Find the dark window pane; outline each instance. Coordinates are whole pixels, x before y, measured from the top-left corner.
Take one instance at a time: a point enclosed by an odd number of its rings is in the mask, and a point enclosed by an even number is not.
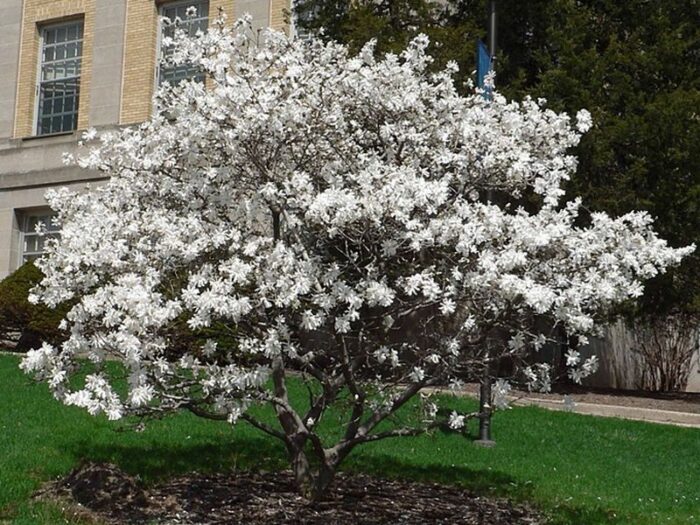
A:
[[[52,113],[56,114],[64,112],[63,111],[63,98],[58,97],[53,99],[53,104]]]
[[[82,21],[44,29],[42,60],[38,124],[38,134],[52,133],[75,130],[77,123],[78,102],[81,67],[82,40],[76,40],[82,38],[83,26]]]
[[[25,252],[37,252],[38,244],[37,242],[38,236],[34,235],[30,236],[25,236],[24,249]]]

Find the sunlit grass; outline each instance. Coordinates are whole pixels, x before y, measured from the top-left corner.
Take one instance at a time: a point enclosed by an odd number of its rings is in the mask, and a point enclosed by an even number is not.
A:
[[[700,430],[544,411],[536,408],[518,408],[497,414],[494,423],[495,449],[479,448],[463,435],[438,431],[430,435],[381,442],[358,448],[349,458],[344,468],[381,475],[458,484],[475,491],[532,502],[549,515],[553,524],[617,524],[644,525],[700,523]],[[0,355],[0,523],[57,523],[62,517],[59,509],[29,499],[40,484],[68,472],[83,460],[110,461],[148,482],[183,472],[222,470],[233,468],[274,469],[285,467],[285,454],[280,444],[242,423],[233,428],[224,423],[201,420],[186,413],[149,423],[144,431],[139,433],[126,429],[123,423],[111,423],[102,418],[92,418],[81,410],[63,406],[53,400],[44,385],[35,385],[17,369],[18,358]],[[452,405],[463,410],[473,409],[472,400],[449,400]],[[326,424],[334,426],[333,413]],[[270,417],[269,412],[261,411],[261,417]],[[303,400],[301,389],[295,395]]]

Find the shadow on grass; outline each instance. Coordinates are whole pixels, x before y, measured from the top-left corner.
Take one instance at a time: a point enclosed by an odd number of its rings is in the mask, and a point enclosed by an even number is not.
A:
[[[477,495],[507,498],[517,502],[530,504],[543,511],[548,517],[547,525],[571,525],[575,524],[600,525],[614,525],[623,523],[622,519],[615,516],[612,512],[599,508],[578,507],[571,505],[553,505],[536,497],[532,484],[520,482],[508,474],[494,470],[480,470],[459,466],[447,466],[443,464],[427,464],[417,465],[398,460],[393,456],[362,453],[354,457],[350,456],[344,469],[345,471],[372,474],[379,477],[409,479],[421,482],[430,482],[460,486]]]
[[[108,445],[98,444],[85,440],[75,443],[69,451],[74,457],[84,460],[115,463],[132,475],[137,475],[148,483],[191,472],[219,472],[231,469],[258,470],[278,470],[288,468],[285,452],[281,444],[269,439],[248,437],[235,437],[223,443],[201,444],[183,444],[165,447],[160,443],[120,444]],[[551,525],[568,525],[585,523],[589,525],[616,525],[624,522],[605,509],[577,507],[564,505],[553,506],[545,501],[538,504],[532,485],[520,482],[506,473],[493,470],[478,470],[460,466],[453,467],[440,464],[412,464],[393,457],[360,450],[356,455],[350,455],[342,471],[370,474],[383,478],[398,478],[460,486],[475,494],[493,497],[504,497],[522,503],[528,503],[543,510],[550,519],[546,522]]]
[[[130,474],[139,476],[147,483],[190,472],[212,472],[238,468],[249,470],[278,470],[287,467],[286,457],[282,445],[263,438],[236,438],[223,443],[170,445],[166,447],[161,444],[115,444],[107,445],[84,440],[73,443],[68,452],[78,460],[114,463]]]

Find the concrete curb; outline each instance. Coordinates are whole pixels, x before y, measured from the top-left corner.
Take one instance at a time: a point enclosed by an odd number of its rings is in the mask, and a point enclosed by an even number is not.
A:
[[[583,402],[575,402],[573,410],[569,410],[574,413],[606,417],[611,417],[694,428],[700,428],[700,414],[648,408],[613,405],[598,404]],[[560,411],[567,411],[563,401],[525,397],[513,399],[513,404],[521,406],[538,406],[546,409]]]
[[[617,418],[700,429],[700,413],[682,412],[659,409],[590,403],[586,402],[575,402],[572,410],[566,406],[563,399],[545,399],[529,397],[508,396],[511,406],[535,406],[549,410],[570,412],[585,415]],[[428,388],[427,391],[439,394],[449,394],[467,397],[478,398],[478,394],[474,392],[462,391],[458,392],[441,388]]]

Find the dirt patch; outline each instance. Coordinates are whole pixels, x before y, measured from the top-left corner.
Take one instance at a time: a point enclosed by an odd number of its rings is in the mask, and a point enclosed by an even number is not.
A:
[[[256,525],[297,524],[320,525],[343,524],[397,524],[531,525],[543,523],[541,515],[527,505],[517,505],[503,499],[481,497],[459,488],[442,485],[378,479],[369,476],[340,474],[329,499],[311,506],[295,493],[291,472],[259,473],[237,471],[226,474],[194,474],[178,477],[147,489],[136,479],[127,475],[114,465],[86,463],[61,480],[52,483],[40,492],[41,497],[70,499],[90,510],[96,517],[109,523],[128,524],[149,522],[175,524],[241,524]]]

